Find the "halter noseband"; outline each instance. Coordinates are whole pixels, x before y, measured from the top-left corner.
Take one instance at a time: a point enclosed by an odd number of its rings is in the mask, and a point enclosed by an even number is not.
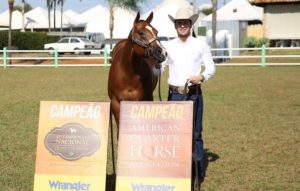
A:
[[[133,34],[133,31],[131,37],[132,35],[132,42],[133,42],[138,45],[146,49],[148,49],[151,43],[152,43],[157,40],[159,39],[157,38],[153,38],[148,41],[150,42],[145,42],[135,38]]]
[[[134,30],[132,30],[131,33],[131,39],[134,44],[136,44],[141,47],[146,49],[146,51],[144,55],[146,57],[156,57],[154,56],[153,55],[154,50],[151,46],[150,48],[150,45],[157,40],[159,39],[156,37],[151,38],[149,41],[150,42],[145,42],[136,38],[135,38],[134,34]]]

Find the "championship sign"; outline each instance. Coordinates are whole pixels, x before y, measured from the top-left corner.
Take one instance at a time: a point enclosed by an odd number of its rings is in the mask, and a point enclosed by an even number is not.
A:
[[[34,191],[72,190],[77,191],[94,191],[105,190],[107,152],[107,150],[110,102],[71,102],[49,101],[41,101],[40,106],[39,127],[37,149],[36,163],[34,183]]]
[[[192,131],[193,105],[191,101],[184,101],[146,102],[131,102],[121,101],[120,126],[118,148],[118,157],[117,180],[116,191],[133,191],[146,190],[161,191],[190,190],[191,186],[191,171],[192,149]]]

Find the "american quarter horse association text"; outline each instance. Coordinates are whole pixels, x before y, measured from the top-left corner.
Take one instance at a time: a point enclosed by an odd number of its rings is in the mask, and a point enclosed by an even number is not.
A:
[[[153,92],[156,86],[161,67],[160,63],[164,61],[166,57],[162,46],[157,37],[158,31],[150,24],[153,18],[153,13],[152,11],[146,20],[140,20],[140,13],[138,13],[135,19],[131,30],[127,39],[124,39],[118,42],[113,49],[112,53],[112,57],[108,80],[108,94],[111,100],[111,108],[118,128],[119,127],[120,105],[120,101],[153,101]]]

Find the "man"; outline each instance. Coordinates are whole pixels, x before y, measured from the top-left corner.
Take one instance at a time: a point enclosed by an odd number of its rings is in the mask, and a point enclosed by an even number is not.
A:
[[[192,178],[198,182],[202,182],[204,179],[204,152],[202,135],[203,99],[201,89],[201,84],[213,76],[215,72],[215,68],[208,45],[203,41],[192,36],[192,26],[198,18],[198,14],[192,15],[188,8],[180,8],[177,12],[175,18],[169,15],[170,20],[174,23],[177,34],[176,38],[167,42],[164,44],[168,55],[166,61],[162,64],[164,68],[167,64],[169,68],[169,79],[168,77],[169,91],[168,100],[173,101],[188,100],[192,100],[194,103],[194,126],[193,161],[198,161],[193,163],[195,164],[193,168]],[[203,72],[201,69],[202,63],[206,69]],[[185,90],[185,85],[188,85],[186,91]]]

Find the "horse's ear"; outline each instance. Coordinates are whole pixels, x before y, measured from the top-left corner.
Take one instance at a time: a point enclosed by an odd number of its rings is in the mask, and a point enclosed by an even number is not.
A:
[[[134,21],[134,23],[137,23],[139,21],[140,17],[140,13],[138,12]]]
[[[153,18],[153,13],[152,11],[146,20],[146,22],[151,23],[151,22]]]

